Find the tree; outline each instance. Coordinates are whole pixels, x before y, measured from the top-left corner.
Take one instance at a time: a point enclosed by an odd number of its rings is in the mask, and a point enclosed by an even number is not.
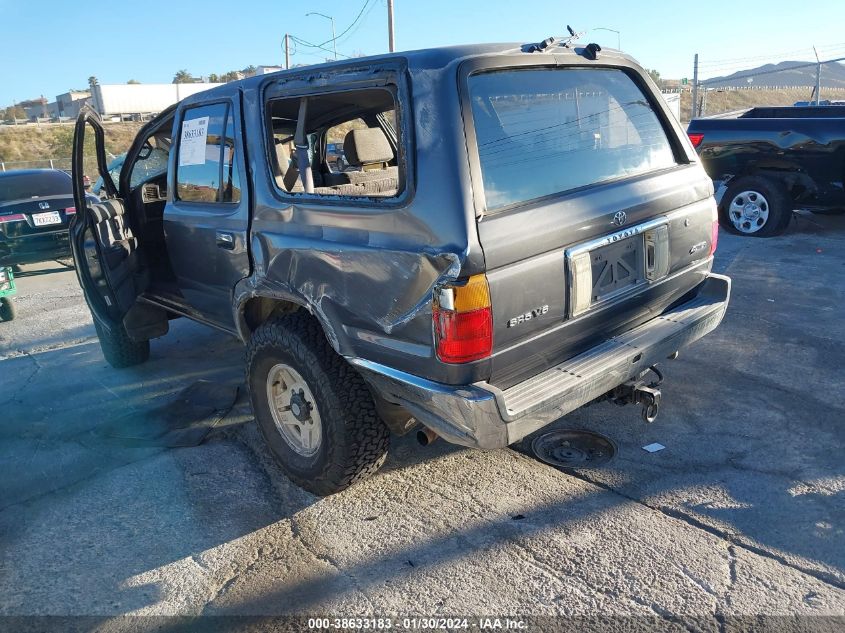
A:
[[[28,118],[24,109],[19,106],[15,105],[9,107],[5,109],[0,109],[0,120],[22,119],[26,120]]]
[[[98,85],[98,80],[95,76],[91,76],[88,78],[88,82],[89,88],[93,89],[94,85]]]
[[[177,71],[173,79],[172,83],[176,84],[185,83],[194,83],[194,78],[186,69],[182,69]]]
[[[136,85],[140,84],[140,82],[134,79],[131,79],[127,81],[128,86],[129,85]]]
[[[652,79],[657,85],[660,89],[664,88],[664,82],[661,78],[659,70],[653,69],[648,69],[648,73]]]
[[[220,78],[216,73],[212,73],[208,75],[208,79],[209,83],[218,83],[220,82]]]
[[[248,77],[256,75],[257,69],[254,65],[251,65],[243,69],[243,74]]]

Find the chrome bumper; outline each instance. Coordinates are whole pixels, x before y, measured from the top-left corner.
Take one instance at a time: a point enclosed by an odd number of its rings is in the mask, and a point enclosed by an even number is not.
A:
[[[387,400],[401,405],[420,422],[450,442],[464,446],[489,449],[504,447],[519,440],[624,383],[635,378],[652,366],[716,328],[723,318],[729,301],[730,278],[712,273],[704,282],[697,297],[632,330],[628,331],[508,389],[502,390],[483,382],[462,386],[446,385],[430,381],[359,358],[349,359],[372,388]]]

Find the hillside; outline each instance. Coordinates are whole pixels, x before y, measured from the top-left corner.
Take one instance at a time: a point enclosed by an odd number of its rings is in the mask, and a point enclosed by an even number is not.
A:
[[[4,163],[7,170],[26,168],[49,167],[49,159],[54,159],[54,168],[69,169],[74,129],[73,125],[27,125],[25,126],[0,126],[0,162]],[[116,123],[106,125],[106,150],[115,155],[125,152],[139,129],[142,123]],[[86,135],[90,143],[94,136]]]
[[[790,61],[785,61],[777,64],[768,64],[754,68],[740,71],[721,77],[705,79],[701,81],[709,87],[745,87],[757,85],[771,87],[806,86],[811,87],[816,85],[816,65],[807,66],[808,62]],[[845,66],[841,63],[829,63],[822,65],[821,77],[822,86],[830,88],[845,88]]]

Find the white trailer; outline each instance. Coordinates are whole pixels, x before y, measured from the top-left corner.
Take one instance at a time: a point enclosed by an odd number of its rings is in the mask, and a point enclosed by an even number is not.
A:
[[[191,95],[222,85],[218,83],[184,83],[180,84],[117,84],[95,85],[92,92],[94,108],[105,118],[115,116],[119,117],[154,114],[160,112],[169,106]]]

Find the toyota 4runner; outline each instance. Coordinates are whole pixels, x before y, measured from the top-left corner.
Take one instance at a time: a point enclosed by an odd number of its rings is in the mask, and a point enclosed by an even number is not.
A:
[[[151,339],[164,335],[172,318],[186,317],[230,333],[246,343],[246,376],[255,418],[272,452],[295,483],[318,494],[331,494],[376,471],[385,460],[389,437],[422,425],[422,436],[485,449],[507,446],[585,404],[601,399],[642,404],[646,420],[655,416],[661,392],[645,377],[653,366],[717,327],[727,307],[731,280],[710,272],[717,239],[717,217],[712,186],[687,138],[644,70],[624,54],[551,38],[539,44],[449,47],[321,64],[233,82],[186,98],[145,125],[129,150],[116,187],[107,175],[102,126],[94,111],[82,110],[75,129],[74,174],[77,214],[70,235],[78,272],[106,360],[117,368],[146,361]],[[93,134],[107,198],[101,204],[85,205],[81,170],[85,132]],[[328,145],[342,142],[344,163],[329,162]]]

